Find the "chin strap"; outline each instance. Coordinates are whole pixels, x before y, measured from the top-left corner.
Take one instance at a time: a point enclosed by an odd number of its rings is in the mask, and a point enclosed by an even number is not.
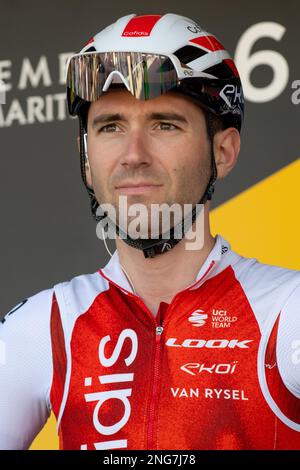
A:
[[[106,214],[99,216],[97,212],[99,205],[92,188],[88,186],[86,179],[86,161],[84,139],[85,128],[84,128],[81,116],[79,114],[80,140],[80,166],[82,179],[90,197],[91,210],[93,217],[97,222],[101,222],[105,218],[113,229],[115,230],[117,235],[122,237],[123,241],[134,248],[142,250],[145,258],[151,258],[171,250],[185,235],[192,226],[206,201],[211,199],[214,192],[214,187],[217,176],[217,172],[212,145],[212,139],[210,139],[211,147],[211,155],[212,173],[204,194],[194,207],[191,213],[184,218],[174,227],[170,229],[166,238],[163,233],[157,239],[133,239],[109,219]]]

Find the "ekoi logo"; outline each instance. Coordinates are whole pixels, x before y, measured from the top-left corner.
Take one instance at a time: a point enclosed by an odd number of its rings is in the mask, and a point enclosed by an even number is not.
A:
[[[203,313],[205,311],[201,309],[198,309],[193,312],[189,318],[188,321],[192,323],[193,326],[198,327],[202,326],[205,324],[208,317],[208,315]]]
[[[120,384],[133,382],[134,378],[134,373],[114,373],[97,377],[101,385],[114,384],[116,389],[88,393],[84,395],[86,402],[96,402],[93,414],[93,424],[98,433],[104,436],[112,436],[119,432],[127,423],[131,414],[131,407],[129,399],[132,392],[132,388],[125,388],[120,389]],[[131,329],[125,329],[120,334],[116,345],[111,356],[106,358],[105,351],[105,347],[111,340],[109,335],[102,338],[99,343],[98,353],[99,361],[102,367],[109,368],[116,365],[119,359],[125,340],[128,339],[131,341],[131,350],[129,355],[124,361],[127,367],[131,366],[136,357],[138,349],[138,340],[135,331]],[[124,409],[124,413],[121,419],[112,425],[106,425],[101,422],[100,412],[101,408],[107,400],[119,400],[118,409],[121,401]],[[118,449],[127,448],[127,439],[111,439],[105,441],[97,442],[93,444],[96,450]],[[85,377],[85,387],[92,386],[92,377]],[[80,450],[88,450],[87,444],[82,444]]]
[[[202,373],[213,374],[232,374],[235,372],[237,361],[231,363],[213,364],[209,365],[205,363],[187,363],[180,367],[181,370],[191,375],[195,376]]]
[[[220,92],[219,94],[229,108],[230,109],[232,109],[243,104],[244,102],[244,98],[242,89],[240,86],[236,86],[231,84],[226,84]]]

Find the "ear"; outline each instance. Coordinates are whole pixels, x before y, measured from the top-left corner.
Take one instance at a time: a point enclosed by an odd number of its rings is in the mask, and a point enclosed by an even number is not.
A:
[[[238,156],[240,149],[240,134],[236,128],[231,127],[224,130],[217,132],[214,137],[214,153],[217,169],[218,175],[218,179],[224,178],[234,167],[237,161]]]
[[[90,167],[89,162],[87,159],[85,165],[86,175],[86,179],[88,186],[92,188],[92,184],[91,171]],[[77,136],[76,142],[77,140],[77,146],[79,154],[80,154],[80,136]]]

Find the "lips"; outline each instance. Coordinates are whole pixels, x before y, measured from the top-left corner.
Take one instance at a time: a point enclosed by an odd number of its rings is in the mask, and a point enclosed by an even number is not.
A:
[[[125,182],[115,188],[120,192],[128,194],[135,194],[149,192],[154,190],[162,186],[154,183],[144,182],[135,183],[129,182],[127,183]]]
[[[116,189],[127,188],[147,187],[148,186],[162,186],[155,183],[143,182],[134,183],[132,182],[123,182],[123,183],[117,186],[116,185]]]

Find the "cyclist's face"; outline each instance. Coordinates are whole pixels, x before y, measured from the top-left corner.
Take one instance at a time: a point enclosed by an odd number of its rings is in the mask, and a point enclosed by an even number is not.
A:
[[[124,90],[110,90],[90,106],[88,121],[88,152],[90,168],[87,172],[87,181],[94,189],[97,200],[101,203],[110,203],[118,207],[120,194],[126,196],[128,207],[134,203],[141,203],[146,205],[167,203],[196,204],[206,188],[210,176],[211,166],[210,148],[207,134],[204,113],[190,99],[171,92],[148,101],[140,101]]]

